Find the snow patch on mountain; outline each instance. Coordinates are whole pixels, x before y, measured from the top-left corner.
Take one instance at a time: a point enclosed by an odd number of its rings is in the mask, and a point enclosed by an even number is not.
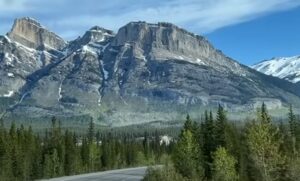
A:
[[[14,76],[14,74],[12,73],[7,73],[7,76],[13,78]]]
[[[31,53],[35,53],[37,51],[35,49],[31,48],[28,47],[17,42],[12,42],[18,47],[16,48],[20,48],[26,51]]]
[[[82,47],[82,51],[85,53],[89,52],[93,54],[97,54],[97,50],[96,50],[93,48],[87,45],[85,45]]]
[[[4,38],[9,42],[7,43],[11,43],[11,41],[9,37],[5,35]]]
[[[300,81],[300,56],[295,56],[291,57],[287,57],[273,58],[273,59],[261,62],[252,66],[251,67],[265,74],[270,75],[284,79],[289,81],[295,83]]]
[[[62,87],[63,79],[60,83],[58,91],[58,101],[60,101],[62,97],[63,97],[61,93],[62,91]]]
[[[103,60],[100,60],[102,71],[104,75],[104,80],[106,81],[108,79],[108,75],[109,73],[106,69],[105,71],[104,64]]]
[[[14,93],[14,91],[8,91],[8,93],[7,94],[3,94],[3,97],[12,97],[12,96]]]

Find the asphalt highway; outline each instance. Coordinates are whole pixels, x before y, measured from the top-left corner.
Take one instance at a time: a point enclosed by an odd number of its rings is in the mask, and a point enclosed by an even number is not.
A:
[[[101,172],[92,173],[88,174],[77,175],[73,176],[69,176],[45,180],[43,181],[141,181],[144,176],[146,172],[147,168],[148,167],[136,167],[138,168],[133,168],[123,169],[113,170]]]

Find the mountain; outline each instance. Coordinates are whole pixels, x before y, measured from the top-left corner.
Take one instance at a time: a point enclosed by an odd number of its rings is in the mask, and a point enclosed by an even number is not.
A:
[[[252,66],[251,67],[265,74],[270,75],[284,79],[294,83],[300,82],[300,56],[295,56],[291,57],[274,58],[270,60],[266,60]]]
[[[92,27],[81,37],[69,42],[64,41],[61,37],[50,31],[31,18],[22,18],[16,20],[11,31],[5,36],[0,36],[0,98],[2,115],[8,119],[37,120],[41,117],[55,116],[75,121],[92,118],[99,123],[118,126],[128,124],[156,121],[166,121],[180,119],[188,112],[193,115],[199,115],[203,109],[213,108],[220,104],[224,106],[228,111],[246,112],[260,106],[263,101],[271,108],[281,108],[291,103],[300,108],[300,86],[281,79],[266,75],[240,64],[213,47],[204,37],[191,33],[170,23],[151,24],[144,22],[132,22],[120,28],[116,34],[110,30],[96,26]]]

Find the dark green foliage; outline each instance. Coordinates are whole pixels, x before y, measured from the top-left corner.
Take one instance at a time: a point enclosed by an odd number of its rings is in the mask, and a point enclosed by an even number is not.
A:
[[[78,173],[78,169],[80,166],[80,164],[78,156],[78,150],[76,146],[76,136],[75,139],[73,134],[68,131],[66,131],[65,134],[65,156],[64,167],[64,171],[65,175],[73,175],[77,173]]]
[[[184,181],[189,179],[183,177],[183,176],[176,172],[176,171],[173,166],[168,165],[167,164],[165,168],[151,168],[153,167],[148,168],[147,173],[146,171],[146,175],[143,180],[144,181]]]
[[[299,120],[297,120],[296,116],[293,111],[292,105],[290,105],[289,113],[288,114],[289,126],[290,140],[288,141],[291,141],[293,153],[295,154],[297,153],[299,148],[300,148],[300,125]]]
[[[238,180],[243,181],[297,181],[300,177],[300,160],[298,144],[299,136],[299,122],[291,107],[288,115],[289,121],[285,122],[289,124],[274,124],[264,103],[261,108],[257,113],[257,118],[251,121],[246,121],[246,125],[237,126],[232,122],[228,121],[224,110],[220,105],[217,112],[216,120],[213,119],[212,113],[205,112],[203,120],[199,125],[192,121],[188,116],[174,148],[172,159],[175,170],[170,170],[170,166],[160,169],[150,169],[146,175],[145,180],[171,180],[176,180],[178,177],[181,180],[201,180],[206,181],[208,180],[221,181],[225,180],[232,181]]]
[[[172,158],[172,162],[163,167],[154,167],[148,170],[145,179],[151,181],[160,180],[185,181],[198,180],[202,181],[217,180],[266,181],[297,181],[300,177],[300,157],[299,153],[300,141],[300,127],[299,120],[291,107],[289,111],[287,120],[282,120],[281,124],[274,124],[264,103],[257,114],[257,118],[238,126],[227,119],[225,110],[219,106],[215,119],[212,112],[205,112],[203,122],[194,122],[188,115],[182,130],[172,131],[153,130],[148,132],[136,126],[134,131],[128,127],[122,128],[114,128],[98,129],[91,119],[89,126],[84,133],[75,133],[67,129],[63,130],[59,120],[53,118],[49,129],[41,135],[34,133],[30,127],[26,128],[21,125],[12,124],[7,130],[0,119],[0,180],[6,181],[31,180],[84,173],[119,168],[164,163],[165,158]],[[161,138],[167,131],[176,136],[175,141],[167,145],[161,143]]]
[[[88,134],[88,140],[89,144],[93,143],[94,142],[95,132],[95,128],[93,120],[91,120],[89,125]]]
[[[205,111],[205,119],[203,124],[202,124],[203,140],[203,144],[202,148],[203,154],[204,163],[205,175],[209,178],[211,178],[211,164],[213,161],[212,153],[216,150],[216,144],[215,137],[214,133],[215,125],[213,118],[212,112],[209,113],[209,116],[207,111]]]
[[[160,134],[157,130],[155,134],[145,133],[145,137],[141,140],[139,135],[135,135],[131,132],[118,135],[112,134],[101,134],[101,132],[96,132],[94,124],[92,121],[86,134],[78,136],[73,132],[67,130],[63,133],[60,122],[56,118],[52,118],[50,129],[41,137],[32,131],[31,127],[26,128],[23,126],[17,127],[13,122],[8,130],[0,122],[0,181],[22,181],[33,180],[43,178],[49,178],[105,170],[126,167],[153,164],[160,164],[169,149],[169,145],[160,145]],[[147,140],[146,143],[142,140]]]
[[[175,169],[184,177],[189,179],[200,178],[204,177],[202,154],[200,145],[198,139],[199,139],[197,130],[199,130],[198,125],[194,122],[192,122],[188,115],[187,118],[174,150],[172,157],[173,159]]]
[[[247,135],[247,142],[249,149],[249,154],[253,162],[255,167],[260,171],[258,172],[261,177],[261,180],[271,181],[285,179],[286,156],[282,152],[280,149],[280,145],[282,144],[282,138],[279,133],[279,129],[274,125],[272,123],[270,117],[267,112],[265,105],[263,103],[261,110],[258,114],[258,118],[250,125]]]
[[[224,147],[220,147],[214,152],[213,167],[213,180],[216,181],[237,181],[238,179],[238,175],[235,167],[237,162],[235,158],[231,155],[228,152]]]
[[[217,115],[215,128],[215,132],[216,146],[218,147],[220,146],[225,147],[226,145],[226,133],[227,119],[225,111],[221,105],[220,104],[217,111]]]
[[[181,175],[188,178],[192,178],[196,177],[197,173],[197,161],[198,161],[197,157],[199,154],[198,146],[194,142],[192,133],[188,130],[187,130],[182,133],[182,135],[179,139],[173,155],[173,159],[175,166],[175,167]]]

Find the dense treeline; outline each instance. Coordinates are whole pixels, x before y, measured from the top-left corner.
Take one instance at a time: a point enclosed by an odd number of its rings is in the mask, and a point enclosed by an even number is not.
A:
[[[264,103],[261,108],[257,113],[257,118],[246,122],[244,126],[236,126],[234,122],[228,122],[224,109],[220,106],[214,119],[212,112],[205,112],[205,118],[203,122],[199,123],[193,122],[188,115],[186,121],[177,141],[172,154],[172,161],[168,163],[161,169],[150,168],[144,180],[148,181],[165,180],[175,181],[192,180],[207,181],[211,180],[216,181],[298,181],[300,177],[300,123],[293,112],[292,106],[288,114],[288,119],[285,123],[277,124],[272,123],[271,118],[268,113]]]
[[[21,126],[17,128],[13,123],[9,129],[4,128],[3,122],[0,126],[0,181],[24,181],[42,178],[47,178],[91,172],[132,166],[154,164],[160,163],[163,158],[170,153],[172,145],[161,144],[158,131],[151,135],[146,132],[142,137],[137,137],[132,133],[115,134],[107,133],[103,134],[95,129],[93,122],[91,122],[87,134],[83,135],[76,135],[76,133],[65,130],[63,131],[60,125],[60,122],[53,118],[51,128],[44,134],[40,136],[31,129]]]

